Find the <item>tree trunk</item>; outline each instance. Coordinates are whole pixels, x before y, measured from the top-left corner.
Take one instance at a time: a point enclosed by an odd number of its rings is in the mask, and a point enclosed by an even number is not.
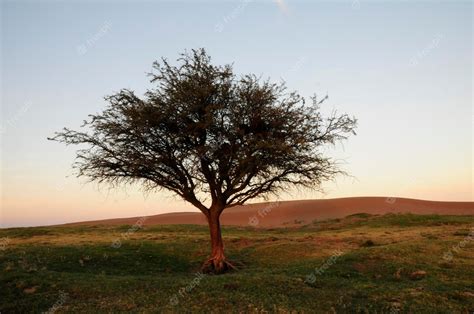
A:
[[[215,211],[211,211],[209,216],[207,217],[210,231],[211,245],[211,256],[209,260],[203,265],[203,271],[209,273],[221,274],[227,271],[236,268],[226,260],[224,253],[224,247],[221,233],[220,220],[220,211],[216,210]]]

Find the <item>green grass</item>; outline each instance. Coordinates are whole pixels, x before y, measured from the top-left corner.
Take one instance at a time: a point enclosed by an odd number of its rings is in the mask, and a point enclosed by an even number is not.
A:
[[[242,265],[239,271],[219,276],[196,274],[209,251],[208,229],[203,226],[182,225],[146,227],[131,234],[127,240],[123,236],[131,226],[53,227],[0,229],[0,238],[7,238],[5,249],[0,251],[0,313],[45,312],[56,304],[57,312],[140,312],[267,313],[301,312],[306,313],[470,313],[474,310],[474,241],[465,241],[474,225],[474,216],[443,216],[391,215],[375,216],[361,213],[337,220],[317,221],[312,224],[296,228],[258,229],[239,227],[226,227],[223,231],[228,258]],[[411,273],[418,270],[426,271],[426,276],[419,280],[411,280]],[[442,255],[451,250],[453,255],[450,261],[444,260]],[[115,239],[121,239],[121,246],[114,249],[111,245]],[[337,249],[342,255],[329,261]],[[453,250],[461,241],[465,242],[461,249]],[[313,272],[315,281],[306,281]]]

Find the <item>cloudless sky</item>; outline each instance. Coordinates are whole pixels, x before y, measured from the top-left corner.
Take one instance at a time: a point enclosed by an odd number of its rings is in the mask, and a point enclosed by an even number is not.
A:
[[[330,94],[323,110],[335,109],[355,116],[359,119],[358,135],[341,145],[328,149],[328,154],[345,161],[342,167],[352,175],[324,185],[327,193],[288,190],[281,199],[300,199],[360,196],[395,196],[439,200],[473,201],[472,154],[473,138],[472,79],[473,1],[280,1],[6,1],[1,1],[1,201],[0,226],[24,226],[116,217],[139,216],[175,211],[194,210],[191,206],[163,192],[144,196],[137,187],[112,190],[75,178],[71,167],[76,149],[45,139],[64,126],[77,128],[88,114],[100,112],[106,104],[103,97],[124,88],[131,88],[141,94],[151,85],[147,76],[153,61],[163,57],[174,60],[186,49],[205,47],[216,64],[234,63],[236,73],[255,73],[278,81],[284,79],[291,90],[295,89],[305,96]]]

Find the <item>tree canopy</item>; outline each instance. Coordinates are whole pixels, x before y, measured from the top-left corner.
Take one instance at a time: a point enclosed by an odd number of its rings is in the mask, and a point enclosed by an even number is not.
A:
[[[103,112],[90,116],[79,132],[66,128],[51,139],[70,144],[86,144],[78,151],[75,166],[78,176],[84,176],[94,181],[116,184],[138,182],[148,190],[165,189],[175,193],[201,210],[207,217],[218,216],[226,208],[243,204],[248,200],[279,192],[288,186],[299,186],[319,188],[322,182],[332,179],[341,172],[334,160],[324,154],[324,148],[355,134],[356,119],[346,114],[333,113],[326,117],[321,113],[320,105],[327,97],[320,100],[313,96],[307,101],[296,92],[287,90],[285,83],[273,83],[251,74],[237,77],[231,65],[213,65],[209,56],[203,48],[180,55],[176,65],[172,65],[165,59],[154,63],[150,75],[153,86],[140,98],[132,90],[124,89],[106,98],[108,105]]]

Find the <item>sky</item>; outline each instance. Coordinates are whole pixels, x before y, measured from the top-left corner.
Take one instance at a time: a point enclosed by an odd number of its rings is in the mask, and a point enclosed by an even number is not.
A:
[[[197,210],[167,192],[144,195],[136,185],[113,190],[75,177],[71,168],[76,148],[49,141],[47,137],[64,127],[77,128],[88,115],[102,111],[107,104],[102,98],[127,87],[141,95],[152,86],[147,76],[153,61],[165,57],[173,62],[183,50],[204,47],[217,65],[232,63],[237,74],[253,73],[278,81],[284,80],[289,88],[305,96],[330,95],[322,110],[348,113],[358,118],[357,136],[327,150],[328,154],[340,160],[343,168],[352,175],[324,184],[325,193],[289,189],[280,195],[281,200],[368,196],[383,196],[456,201],[473,201],[473,124],[472,79],[473,1],[250,1],[1,1],[1,200],[0,227],[28,226],[117,217],[143,216],[175,211]]]

